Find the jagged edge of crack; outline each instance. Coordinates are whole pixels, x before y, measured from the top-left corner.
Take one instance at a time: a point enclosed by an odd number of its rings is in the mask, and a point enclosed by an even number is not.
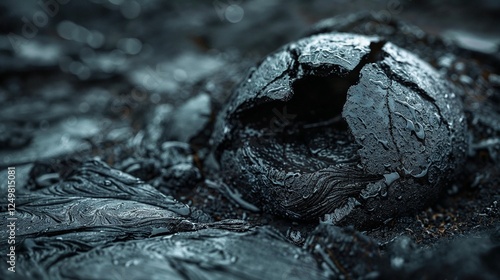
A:
[[[300,197],[287,203],[285,206],[293,212],[297,210],[303,211],[302,218],[309,218],[317,215],[318,212],[323,213],[329,213],[344,206],[347,202],[349,197],[356,197],[360,199],[359,195],[368,183],[374,182],[383,178],[383,175],[368,175],[357,168],[347,165],[338,165],[327,168],[311,173],[303,175],[303,180],[307,182],[307,185],[319,190],[306,197]],[[353,82],[349,88],[358,84],[361,77],[361,71],[367,64],[380,62],[383,57],[382,47],[387,43],[384,39],[370,43],[370,51],[363,57],[355,68],[347,74],[346,79],[352,78]]]

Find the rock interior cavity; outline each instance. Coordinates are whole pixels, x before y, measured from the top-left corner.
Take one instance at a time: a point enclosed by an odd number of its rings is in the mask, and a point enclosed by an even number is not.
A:
[[[241,192],[245,199],[268,212],[293,219],[308,220],[322,218],[335,224],[352,224],[362,227],[375,224],[421,209],[436,199],[446,183],[461,166],[467,149],[465,118],[454,88],[433,68],[411,53],[381,38],[343,33],[326,33],[312,36],[287,45],[265,58],[237,88],[217,118],[212,139],[216,147],[216,154],[228,183]]]

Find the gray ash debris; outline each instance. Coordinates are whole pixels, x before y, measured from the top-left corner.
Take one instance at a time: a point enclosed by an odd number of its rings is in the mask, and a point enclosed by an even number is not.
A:
[[[381,279],[422,279],[423,274],[429,279],[498,279],[500,276],[500,272],[498,268],[498,259],[500,255],[500,244],[499,233],[500,227],[496,229],[475,233],[473,238],[467,237],[458,237],[448,241],[441,242],[431,248],[427,247],[418,247],[409,237],[401,237],[395,240],[389,247],[387,251],[387,257],[384,261],[383,269],[381,271]]]
[[[304,248],[315,256],[324,268],[330,272],[335,279],[377,279],[380,274],[382,259],[378,243],[374,240],[360,233],[352,227],[341,228],[331,224],[321,223],[312,233],[305,242]]]

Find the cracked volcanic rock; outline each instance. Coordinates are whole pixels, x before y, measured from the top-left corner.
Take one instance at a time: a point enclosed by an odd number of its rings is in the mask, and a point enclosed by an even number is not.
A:
[[[466,144],[465,135],[466,127],[461,105],[456,96],[457,89],[453,87],[433,68],[409,52],[379,38],[341,33],[329,33],[311,36],[288,45],[267,57],[236,90],[218,117],[213,136],[218,158],[229,182],[241,191],[248,201],[259,205],[266,211],[294,219],[315,219],[322,216],[336,224],[354,224],[361,227],[374,224],[421,209],[436,199],[445,184],[457,170],[465,158]]]

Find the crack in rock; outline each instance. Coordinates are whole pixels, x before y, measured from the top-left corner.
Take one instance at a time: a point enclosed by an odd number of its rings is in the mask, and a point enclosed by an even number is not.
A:
[[[236,90],[217,120],[212,139],[216,147],[216,156],[221,164],[228,185],[237,188],[245,200],[268,212],[294,219],[311,220],[329,213],[336,213],[336,224],[347,223],[365,227],[379,223],[391,218],[418,210],[437,198],[442,186],[464,158],[459,147],[465,146],[463,112],[458,102],[450,102],[451,108],[439,105],[448,102],[445,81],[435,72],[424,73],[430,66],[381,38],[342,33],[330,33],[311,36],[285,46],[265,59]],[[348,201],[358,201],[351,207],[346,207]],[[440,119],[455,126],[442,125]],[[450,141],[450,132],[457,137]]]

